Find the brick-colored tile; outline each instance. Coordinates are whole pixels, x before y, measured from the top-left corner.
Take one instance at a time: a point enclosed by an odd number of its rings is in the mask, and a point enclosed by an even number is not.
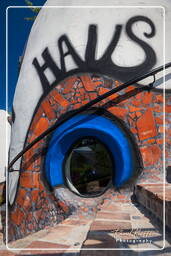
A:
[[[91,231],[95,230],[93,231],[112,231],[118,229],[131,229],[131,223],[129,222],[123,222],[115,221],[117,222],[111,221],[106,221],[98,220],[97,222],[97,220],[93,222],[90,229]]]
[[[50,103],[49,102],[47,98],[46,100],[44,100],[42,104],[41,103],[42,108],[44,111],[49,120],[55,119],[56,117],[56,115],[53,110]]]
[[[46,117],[41,117],[35,126],[34,133],[37,137],[38,136],[42,134],[46,129],[47,131],[48,125],[48,119],[44,118]]]
[[[38,250],[29,250],[21,251],[19,255],[25,256],[26,255],[51,255],[49,254],[55,255],[62,256],[65,251],[66,251],[65,249],[69,248],[69,246],[61,244],[54,243],[48,242],[39,241],[35,241],[26,247],[32,249],[37,248],[39,249],[40,247],[40,251]],[[54,249],[52,248],[56,249],[58,250],[47,250],[48,249]],[[62,249],[60,250],[57,249]],[[42,251],[41,249],[42,247]],[[44,248],[45,250],[43,250]]]
[[[27,223],[31,222],[31,221],[33,217],[33,213],[32,212],[28,212],[26,218]]]
[[[89,93],[89,96],[92,101],[94,99],[97,98],[97,93],[91,92],[93,93]]]
[[[90,77],[89,75],[82,75],[81,78],[82,83],[84,87],[87,91],[96,91],[97,86],[101,85],[103,83],[100,81],[93,81]]]
[[[69,211],[69,207],[63,202],[59,200],[58,202],[59,206],[63,209],[64,212],[68,212]]]
[[[0,255],[3,256],[14,256],[17,254],[8,250],[0,250]]]
[[[28,211],[30,209],[31,205],[31,199],[27,194],[26,197],[24,199],[23,205],[22,206],[25,211]]]
[[[82,248],[98,248],[96,249],[101,248],[108,248],[106,249],[113,248],[118,248],[118,246],[116,240],[111,236],[110,235],[110,234],[104,232],[100,234],[101,233],[97,232],[93,233],[92,231],[90,232],[89,233],[87,239],[84,243]]]
[[[25,167],[24,169],[31,170],[33,170],[34,166],[33,168],[33,162],[34,152],[32,147],[31,149],[30,149],[24,154],[24,158],[25,160],[23,164]]]
[[[162,94],[158,94],[160,95],[155,95],[155,97],[154,102],[159,103],[163,103],[163,100],[164,98]]]
[[[149,139],[145,141],[143,141],[143,144],[149,144],[147,145],[154,143],[155,141],[155,139]]]
[[[40,106],[38,110],[39,111],[37,111],[32,123],[31,126],[30,130],[33,130],[38,121],[41,117],[43,113],[43,110]]]
[[[129,111],[132,112],[141,111],[141,108],[133,106],[127,106],[129,107]]]
[[[160,126],[158,129],[159,133],[164,133],[164,128],[165,130],[164,126]]]
[[[144,140],[149,138],[154,137],[158,134],[157,133],[154,117],[152,112],[150,108],[137,120],[137,124],[138,134],[140,140]],[[147,121],[148,119],[148,123]]]
[[[18,193],[17,202],[20,206],[24,206],[23,205],[25,198],[26,194],[26,190],[21,188],[18,190]]]
[[[24,188],[37,188],[39,187],[40,179],[40,174],[35,172],[23,172],[20,177],[20,186]]]
[[[154,138],[154,137],[164,130],[162,128],[162,113],[163,107],[161,103],[163,102],[163,97],[155,92],[144,92],[138,94],[134,97],[129,98],[129,103],[124,100],[120,106],[113,107],[113,113],[122,119],[129,120],[129,112],[131,121],[129,121],[130,128],[133,133],[137,134],[140,139],[142,153],[145,167],[149,167],[156,166],[159,170],[161,162],[162,154],[159,146],[163,143],[159,135],[158,139]],[[27,143],[34,139],[48,127],[49,120],[54,119],[56,111],[59,117],[71,103],[67,99],[71,99],[73,96],[72,109],[77,108],[85,104],[87,100],[97,97],[97,87],[98,89],[98,93],[101,94],[108,91],[108,88],[112,88],[114,82],[107,84],[104,78],[95,77],[93,78],[89,75],[79,76],[75,76],[68,78],[62,83],[52,90],[45,100],[42,106],[40,106],[31,126]],[[125,205],[125,209],[122,204],[118,205],[110,205],[110,202],[115,200],[119,201],[123,201],[122,194],[110,196],[110,201],[107,197],[105,205],[101,206],[103,212],[98,212],[96,221],[92,226],[97,227],[97,220],[101,220],[101,224],[108,231],[111,225],[122,224],[124,229],[127,224],[126,223],[130,224],[127,217],[123,217],[124,211],[123,209],[128,210]],[[48,200],[37,200],[40,187],[40,176],[38,175],[23,177],[22,178],[22,173],[20,179],[24,188],[36,188],[31,184],[34,184],[38,189],[31,192],[30,197],[22,196],[17,199],[19,204],[22,208],[25,204],[25,210],[30,204],[29,200],[38,201],[36,204],[36,212],[30,213],[22,218],[27,218],[27,226],[35,214],[37,219],[41,219],[43,216],[40,209],[41,207],[47,211],[46,204],[48,205],[50,201],[48,194],[47,196]],[[150,188],[147,193],[144,193],[144,199],[145,203],[160,215],[161,213],[162,192],[160,188],[153,190]],[[38,144],[23,156],[25,163],[25,169],[32,171],[33,170],[40,170],[42,154],[36,163],[35,158],[35,153],[39,146]],[[89,208],[84,207],[82,211],[82,220],[67,220],[63,223],[69,228],[74,228],[74,226],[84,226],[85,214],[88,214]],[[70,233],[70,229],[66,229],[60,224],[56,231],[52,229],[52,233],[48,234],[49,238],[48,242],[49,242],[60,233],[67,237]],[[149,173],[148,177],[158,182],[159,177],[157,175],[154,170],[154,173]],[[167,108],[166,114],[170,114],[170,100],[168,97],[166,104]],[[166,195],[168,208],[170,206],[170,195]],[[69,211],[65,204],[60,206],[65,212]],[[168,147],[169,145],[169,137],[171,134],[168,127],[167,135],[168,137]],[[136,88],[133,86],[124,91],[127,92]],[[25,228],[21,222],[21,228],[25,233]],[[115,95],[107,99],[110,100],[115,96],[123,97],[120,95]],[[151,202],[145,198],[151,196]],[[166,157],[169,157],[169,150],[167,150]],[[139,123],[138,130],[136,128],[136,122]],[[59,104],[61,105],[60,110],[62,112],[58,112]],[[78,101],[76,101],[75,92],[78,97]],[[47,195],[42,193],[43,199]],[[115,87],[120,83],[116,81]],[[51,113],[51,105],[53,106],[53,110]],[[154,115],[152,111],[156,112],[156,116]],[[109,222],[114,223],[109,226]],[[102,84],[103,88],[99,89]],[[19,213],[20,219],[22,214]],[[155,145],[156,141],[159,145]],[[144,175],[148,175],[147,171]],[[150,103],[151,108],[148,107]],[[42,115],[45,113],[46,117]],[[53,97],[52,101],[49,100]],[[140,107],[143,102],[142,108]],[[63,243],[62,241],[58,243]]]
[[[138,107],[142,104],[141,101],[134,99],[133,101],[132,99],[132,104],[136,107]]]
[[[40,180],[40,173],[36,172],[33,172],[32,175],[33,187],[35,188],[39,188]]]
[[[163,125],[163,119],[159,117],[156,117],[155,119],[157,124]]]
[[[149,105],[152,101],[153,94],[150,92],[144,92],[144,94],[142,98],[142,102],[145,104]]]
[[[50,242],[53,241],[53,243],[56,239],[56,242],[58,238],[65,237],[63,238],[70,236],[68,235],[72,232],[73,228],[72,226],[67,226],[61,225],[60,227],[60,225],[50,230],[49,234],[48,234],[42,238],[44,239],[42,240]]]
[[[87,219],[82,220],[78,219],[67,219],[63,221],[62,224],[67,225],[75,226],[86,225],[90,223],[90,220],[85,220]]]
[[[99,208],[103,211],[108,211],[112,212],[119,211],[120,212],[122,208],[122,205],[114,204],[106,204],[108,205],[103,205]]]
[[[101,211],[97,213],[96,218],[97,219],[102,219],[117,220],[130,220],[130,215],[126,213],[122,212],[110,213],[112,212],[103,212]]]
[[[24,215],[24,214],[18,207],[17,209],[12,212],[11,211],[10,217],[12,221],[13,222],[17,225],[20,225],[23,219]]]
[[[101,95],[104,94],[110,90],[107,88],[105,88],[101,87],[98,92],[100,96]]]
[[[140,148],[141,153],[143,158],[144,164],[144,166],[149,166],[154,164],[157,163],[162,156],[162,152],[159,146],[154,144],[154,145],[145,146]]]
[[[166,105],[165,108],[165,112],[167,113],[171,113],[171,105]]]
[[[36,190],[32,190],[31,193],[32,199],[34,202],[37,201],[39,194],[39,190],[38,189]]]
[[[70,93],[73,88],[74,85],[77,80],[77,77],[73,76],[75,77],[70,77],[66,84],[65,83],[65,87],[63,91],[62,92],[63,94],[67,94]]]
[[[142,114],[140,111],[136,111],[138,112],[135,112],[137,118],[138,118],[143,115]]]
[[[163,197],[163,184],[144,184],[140,185],[137,185],[136,188],[135,193],[139,202],[149,210],[157,217],[162,221],[163,221],[163,200],[166,200],[166,208],[165,206],[166,212],[166,225],[170,228],[171,228],[171,224],[169,227],[168,217],[167,217],[170,212],[170,208],[168,202],[171,202],[171,195],[170,197],[171,191],[171,185],[170,187],[167,183],[166,186],[166,195],[167,196]]]
[[[137,133],[137,129],[136,129],[133,127],[130,129],[133,134],[136,134]]]
[[[125,118],[127,113],[128,113],[128,110],[126,108],[116,107],[112,107],[108,109],[112,114],[117,116],[122,119],[124,119]]]
[[[154,104],[154,106],[152,108],[153,111],[158,113],[162,113],[163,111],[163,106],[160,105],[162,104]]]
[[[64,97],[55,90],[53,92],[53,97],[55,101],[63,107],[66,108],[68,107],[69,103]]]

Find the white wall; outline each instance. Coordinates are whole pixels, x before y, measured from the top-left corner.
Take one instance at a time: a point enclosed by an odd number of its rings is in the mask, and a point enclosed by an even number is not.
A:
[[[0,183],[5,181],[5,167],[7,167],[8,161],[8,154],[10,139],[10,133],[11,127],[7,119],[8,113],[6,111],[2,110],[0,110]]]
[[[39,77],[32,63],[33,59],[36,57],[41,65],[43,61],[41,54],[44,49],[48,47],[50,52],[60,69],[60,54],[57,45],[58,40],[61,35],[67,34],[78,54],[84,59],[88,33],[88,28],[89,24],[97,24],[98,28],[98,41],[96,55],[96,59],[100,58],[109,44],[117,24],[122,24],[123,28],[120,39],[115,50],[112,55],[112,60],[119,66],[129,67],[140,64],[144,61],[145,55],[142,49],[125,34],[125,25],[129,18],[133,16],[140,15],[145,16],[151,19],[155,25],[156,29],[156,33],[154,37],[150,38],[145,37],[143,33],[150,33],[150,26],[144,22],[139,22],[133,26],[133,30],[136,35],[151,46],[154,50],[157,58],[156,67],[163,64],[163,49],[164,41],[163,36],[164,8],[144,8],[144,5],[159,5],[166,8],[166,62],[171,60],[171,53],[170,49],[171,41],[170,33],[171,21],[171,1],[167,0],[155,0],[151,2],[147,0],[137,1],[123,1],[114,0],[108,1],[96,0],[92,1],[62,0],[48,0],[45,6],[80,5],[105,5],[106,7],[109,5],[115,6],[122,5],[137,5],[140,7],[132,8],[82,8],[42,8],[32,28],[29,38],[20,74],[18,80],[14,98],[14,109],[16,117],[12,129],[12,135],[10,151],[10,161],[22,150],[29,125],[35,108],[43,92]],[[71,57],[66,57],[66,63],[67,71],[71,70],[75,68],[75,64]],[[18,179],[18,174],[15,179],[13,174],[10,174],[11,180],[10,190],[14,192],[16,185],[15,181],[13,185],[13,180]],[[47,72],[48,82],[54,82],[54,77],[51,72]],[[20,159],[14,166],[15,169],[19,169],[20,163]]]

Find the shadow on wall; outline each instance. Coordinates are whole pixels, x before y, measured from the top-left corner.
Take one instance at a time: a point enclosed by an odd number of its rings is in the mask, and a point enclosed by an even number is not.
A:
[[[166,181],[169,183],[171,183],[171,166],[168,166],[166,169]]]
[[[163,75],[162,77],[156,80],[154,84],[154,86],[157,90],[157,87],[163,84],[164,79]],[[169,81],[170,79],[171,81],[171,73],[170,73],[166,75],[165,78],[165,82]]]

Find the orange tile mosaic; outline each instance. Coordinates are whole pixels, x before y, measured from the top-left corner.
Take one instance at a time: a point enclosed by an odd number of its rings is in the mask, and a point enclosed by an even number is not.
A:
[[[24,235],[34,231],[45,227],[55,221],[59,222],[63,220],[66,215],[70,213],[70,207],[60,200],[55,200],[53,194],[48,188],[43,175],[43,169],[42,165],[45,154],[44,152],[48,144],[47,138],[45,138],[39,143],[38,143],[25,154],[22,159],[22,170],[19,181],[19,187],[14,205],[9,214],[10,230],[10,235],[9,239],[13,240],[14,234],[16,239],[21,238],[21,234],[17,233],[18,226],[22,224],[21,228]],[[163,112],[163,96],[156,92],[150,92],[138,91],[134,85],[126,89],[122,95],[118,94],[111,96],[104,101],[98,104],[98,106],[108,103],[105,107],[109,111],[124,121],[129,129],[135,137],[136,142],[140,148],[144,166],[144,172],[147,178],[156,180],[160,178],[157,175],[163,170],[162,161],[163,127],[162,129],[163,120],[162,118]],[[100,95],[108,91],[112,88],[121,84],[119,81],[112,80],[108,81],[103,77],[99,76],[95,77],[90,74],[78,75],[74,75],[66,79],[61,83],[56,85],[42,101],[35,114],[31,124],[26,142],[27,144],[43,133],[46,129],[50,127],[53,122],[57,121],[61,114],[78,108]],[[90,208],[93,215],[96,210],[95,200],[85,201],[80,198],[80,203],[84,210],[80,206],[80,216],[85,216],[85,214],[90,214]],[[128,200],[129,195],[120,195],[109,192],[106,196],[106,204],[111,200],[117,200],[121,201]],[[166,116],[170,121],[171,105],[170,107],[171,97],[166,97]],[[166,139],[167,145],[171,145],[170,138],[170,128],[167,128],[167,134]],[[156,172],[151,173],[149,170],[155,166],[157,166]],[[42,221],[46,218],[46,223]],[[39,226],[40,222],[44,223]],[[119,106],[115,105],[119,102]],[[134,91],[134,96],[133,96],[132,91]],[[100,204],[100,199],[97,204]],[[170,157],[168,153],[167,157]]]

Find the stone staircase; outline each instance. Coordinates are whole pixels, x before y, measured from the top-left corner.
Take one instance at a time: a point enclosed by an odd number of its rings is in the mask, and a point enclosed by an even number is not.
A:
[[[167,256],[171,255],[171,249],[169,233],[166,233],[166,237],[163,241],[163,233],[161,221],[158,221],[158,217],[154,218],[154,212],[150,214],[150,207],[153,203],[146,202],[155,198],[156,205],[157,203],[156,197],[161,198],[161,186],[147,184],[149,185],[137,185],[135,192],[137,199],[140,203],[136,202],[124,202],[121,200],[114,201],[110,199],[106,199],[99,207],[95,215],[87,216],[78,215],[80,216],[72,215],[66,219],[55,227],[50,227],[30,235],[22,239],[12,242],[8,244],[8,251],[5,246],[1,241],[1,248],[0,255],[4,256],[25,255],[38,255],[79,256],[99,256],[103,255],[108,256],[112,255],[120,256],[124,255],[136,256],[140,255],[144,256],[149,255],[154,251],[156,255],[162,255]],[[169,186],[167,188],[166,199],[169,200],[170,196]],[[2,232],[0,236],[2,242]],[[161,249],[165,246],[165,249]]]

